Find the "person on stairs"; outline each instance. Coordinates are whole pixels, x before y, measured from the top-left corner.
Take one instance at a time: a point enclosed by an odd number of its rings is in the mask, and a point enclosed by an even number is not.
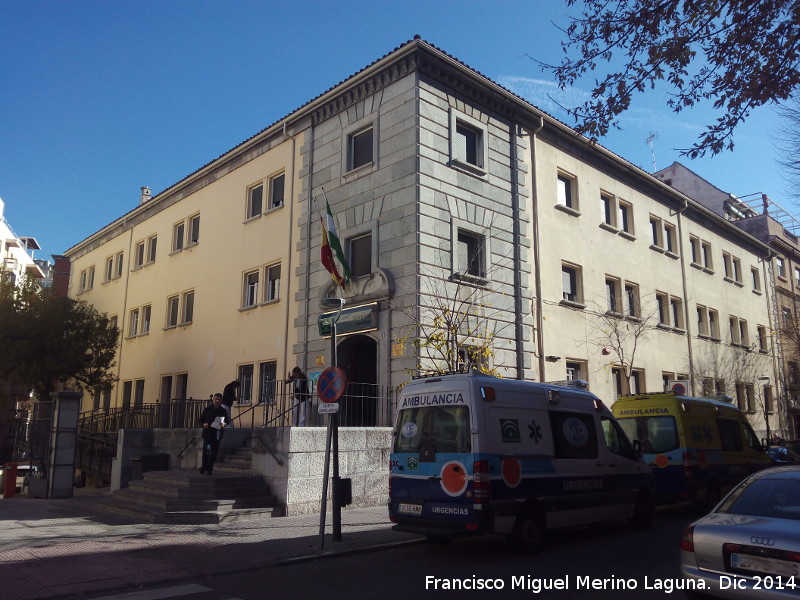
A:
[[[212,475],[213,468],[224,431],[224,429],[227,425],[228,413],[222,405],[222,395],[216,392],[212,399],[212,404],[205,408],[200,418],[200,422],[202,429],[203,444],[202,459],[202,464],[200,470],[200,474],[205,474]]]

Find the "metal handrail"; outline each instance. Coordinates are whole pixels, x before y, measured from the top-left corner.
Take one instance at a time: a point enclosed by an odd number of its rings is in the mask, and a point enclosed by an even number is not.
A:
[[[203,436],[193,436],[180,452],[178,453],[177,458],[182,458],[183,454],[189,447],[191,445],[195,443],[197,439],[201,438]]]

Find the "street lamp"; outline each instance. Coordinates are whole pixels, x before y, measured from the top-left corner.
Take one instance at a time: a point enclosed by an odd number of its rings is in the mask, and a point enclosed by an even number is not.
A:
[[[322,508],[320,518],[320,539],[321,547],[324,547],[324,534],[326,510],[328,476],[330,460],[329,460],[331,445],[333,445],[333,473],[331,478],[333,483],[332,494],[332,526],[333,542],[341,542],[341,512],[338,439],[338,412],[330,413],[327,433],[322,502]],[[338,367],[337,334],[337,324],[346,300],[342,298],[322,298],[319,303],[325,308],[337,308],[336,314],[331,321],[331,367]]]

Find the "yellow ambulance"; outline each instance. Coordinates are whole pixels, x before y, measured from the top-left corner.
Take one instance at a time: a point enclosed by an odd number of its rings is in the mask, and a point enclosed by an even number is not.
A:
[[[661,502],[673,502],[687,500],[712,506],[732,487],[747,475],[771,465],[771,461],[743,413],[735,406],[718,400],[690,397],[673,391],[669,392],[620,397],[612,406],[612,412],[630,439],[641,445],[643,460],[653,468],[657,498]]]

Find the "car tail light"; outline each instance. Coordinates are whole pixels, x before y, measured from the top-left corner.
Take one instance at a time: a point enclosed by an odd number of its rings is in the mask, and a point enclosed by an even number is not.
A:
[[[490,497],[489,462],[485,460],[473,462],[473,495],[475,503],[489,503]]]
[[[693,535],[694,526],[688,526],[683,530],[682,537],[680,545],[681,550],[689,552],[694,552]]]
[[[684,475],[685,479],[693,479],[693,466],[691,461],[692,457],[690,452],[683,452],[683,461]]]

